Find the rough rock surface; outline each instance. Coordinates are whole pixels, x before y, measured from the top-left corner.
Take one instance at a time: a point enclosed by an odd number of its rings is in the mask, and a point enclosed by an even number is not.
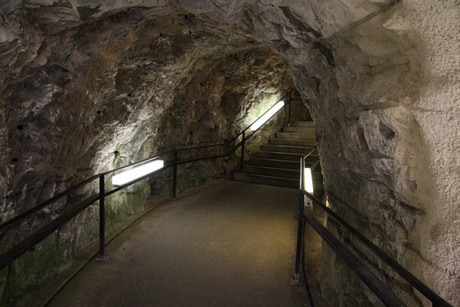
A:
[[[333,40],[339,101],[331,98],[330,106],[342,115],[320,114],[317,126],[324,128],[323,133],[319,132],[320,144],[329,199],[339,212],[364,230],[373,240],[429,285],[441,293],[454,305],[458,304],[458,294],[446,290],[460,287],[458,268],[459,260],[459,237],[453,233],[458,231],[459,204],[458,189],[459,174],[458,147],[451,141],[459,138],[459,94],[458,71],[460,56],[453,46],[459,46],[459,31],[453,27],[460,14],[459,7],[453,3],[431,3],[420,1],[405,1],[388,12]],[[425,304],[407,287],[401,286],[402,291],[415,297],[410,305]],[[387,271],[386,278],[399,283],[400,279]]]
[[[284,1],[159,0],[155,1],[15,0],[0,3],[0,215],[2,221],[94,173],[150,156],[162,149],[186,144],[207,143],[229,137],[252,120],[251,115],[260,111],[262,98],[281,95],[293,82],[316,121],[317,135],[328,200],[332,207],[454,305],[458,305],[460,238],[458,185],[460,175],[458,138],[459,134],[459,6],[457,1],[405,0],[394,5],[388,0]],[[342,269],[343,264],[335,261],[325,265],[322,286],[325,295],[345,305],[375,301],[359,284],[352,273]],[[414,292],[365,252],[375,268],[413,305],[424,304]],[[80,226],[85,217],[79,217],[59,233],[65,238]],[[61,211],[64,203],[41,212],[41,219],[51,219]],[[138,188],[146,198],[153,187],[141,184]],[[197,175],[203,177],[231,172],[232,163],[227,163],[222,173]],[[358,245],[336,229],[351,246]],[[0,289],[6,277],[2,271]]]

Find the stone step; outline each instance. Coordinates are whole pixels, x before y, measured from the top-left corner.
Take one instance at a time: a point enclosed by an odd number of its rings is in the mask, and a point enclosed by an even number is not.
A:
[[[296,188],[298,188],[299,177],[300,173],[299,167],[301,158],[313,150],[316,145],[315,134],[315,125],[313,121],[297,121],[284,128],[269,139],[268,143],[261,146],[259,151],[251,155],[248,161],[246,161],[243,170],[245,172],[235,174],[235,180],[254,183]],[[322,189],[322,179],[321,169],[318,165],[313,172],[313,183],[315,188],[315,192],[321,193]],[[307,157],[306,164],[307,167],[312,167],[318,160],[318,154],[316,153]]]
[[[235,173],[235,180],[245,182],[261,184],[293,188],[299,188],[299,178],[293,179],[285,178],[273,176],[257,175],[253,174],[241,173]]]
[[[299,188],[299,178],[293,179],[274,176],[269,176],[252,174],[242,173],[235,173],[234,178],[235,180],[244,182],[262,184],[269,185],[286,187],[293,188]],[[315,193],[315,195],[317,191],[319,192],[323,190],[322,181],[313,181],[313,185]]]
[[[302,133],[292,132],[278,132],[274,135],[278,138],[287,139],[314,139],[314,134],[313,136],[309,136]]]
[[[251,165],[263,166],[279,168],[288,169],[294,170],[299,169],[299,161],[289,161],[272,159],[256,158],[252,158],[248,161],[244,163]]]
[[[268,166],[250,165],[246,164],[244,167],[244,173],[253,174],[273,176],[286,178],[290,178],[294,179],[299,178],[300,172],[299,168],[295,169],[291,169],[279,168]],[[322,181],[322,177],[321,173],[315,170],[312,174],[313,179],[316,180]]]
[[[249,160],[245,162],[245,164],[263,166],[278,168],[297,170],[300,168],[300,159],[297,161],[280,160],[276,159],[258,158],[250,158]],[[307,160],[306,165],[308,167],[313,165],[315,161],[308,161]]]
[[[314,139],[298,139],[278,138],[270,138],[269,140],[269,144],[278,145],[286,145],[301,146],[312,147],[316,145],[316,140]]]
[[[254,174],[272,176],[295,179],[300,177],[299,176],[300,172],[298,168],[296,169],[290,169],[271,167],[265,166],[249,165],[245,165],[244,168],[244,173],[250,174]]]
[[[282,127],[282,132],[290,132],[299,133],[310,136],[311,135],[313,136],[308,138],[314,138],[315,136],[315,132],[316,128],[312,127],[304,127],[298,126],[300,127],[292,126]]]
[[[295,121],[297,122],[292,122],[290,126],[293,127],[315,127],[315,122],[313,121]]]
[[[287,145],[282,145],[268,144],[266,145],[262,145],[261,148],[262,151],[283,152],[304,154],[305,155],[314,149],[314,147],[301,146]]]
[[[301,157],[305,157],[306,153],[292,153],[286,152],[264,151],[259,151],[254,154],[253,157],[257,158],[272,159],[277,160],[294,161],[299,162]],[[309,156],[306,161],[312,161],[317,160],[317,157],[313,156]]]

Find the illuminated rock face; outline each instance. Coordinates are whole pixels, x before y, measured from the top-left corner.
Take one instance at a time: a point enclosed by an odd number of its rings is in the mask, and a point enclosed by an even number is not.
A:
[[[315,119],[327,195],[331,205],[349,221],[454,304],[460,304],[456,291],[459,287],[459,236],[458,165],[459,107],[458,6],[452,1],[405,0],[383,11],[392,1],[343,0],[337,1],[206,1],[80,1],[27,0],[3,2],[0,6],[0,159],[1,217],[5,219],[96,172],[150,156],[163,147],[221,140],[230,136],[249,123],[262,97],[281,95],[293,82]],[[323,291],[348,304],[359,303],[369,299],[356,293],[364,291],[350,274],[342,274],[342,264],[333,262],[324,266]],[[416,295],[404,294],[416,305]],[[381,10],[372,20],[365,18]]]

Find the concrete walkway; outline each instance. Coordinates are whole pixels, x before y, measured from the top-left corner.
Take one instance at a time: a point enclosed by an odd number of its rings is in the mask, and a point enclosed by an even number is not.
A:
[[[307,297],[303,286],[291,287],[288,279],[292,277],[296,234],[297,190],[228,181],[224,181],[153,210],[113,240],[107,247],[108,260],[104,262],[92,261],[58,293],[49,306],[306,306]]]

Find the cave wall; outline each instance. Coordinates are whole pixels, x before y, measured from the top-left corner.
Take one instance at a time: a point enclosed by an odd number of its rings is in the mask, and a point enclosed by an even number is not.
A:
[[[459,33],[453,26],[459,15],[458,7],[452,2],[437,3],[418,1],[404,1],[393,8],[360,26],[331,39],[335,62],[336,84],[325,85],[320,99],[329,103],[327,109],[317,105],[315,109],[323,172],[329,204],[368,237],[454,305],[458,304],[458,296],[453,289],[458,288],[460,282],[458,273],[459,237],[454,234],[458,228],[458,197],[454,187],[459,178],[458,150],[451,141],[458,138],[458,79],[457,75],[459,56],[455,51],[459,42]],[[354,288],[359,282],[352,282],[353,287],[336,281],[336,276],[349,271],[334,259],[326,270],[330,275],[321,286],[326,293],[332,288],[345,287],[337,301],[348,305],[365,303],[362,293],[367,291],[364,286]],[[393,284],[393,288],[412,306],[430,304],[368,252],[360,255],[372,262],[381,276]],[[359,242],[354,241],[338,227],[337,232],[353,247],[359,247]],[[337,88],[337,97],[329,97],[331,88]]]
[[[290,81],[285,75],[277,78],[268,71],[287,71],[315,120],[327,196],[331,207],[455,305],[460,304],[455,290],[459,288],[459,203],[457,194],[459,178],[458,132],[459,62],[458,3],[454,1],[405,0],[395,4],[387,0],[295,1],[274,0],[262,2],[205,0],[149,1],[69,1],[15,0],[0,4],[0,158],[2,165],[0,170],[1,214],[2,220],[94,173],[148,157],[162,148],[228,137],[250,120],[250,109],[256,110],[261,97],[282,92]],[[324,253],[333,260],[324,265],[323,294],[345,305],[375,303],[373,296],[325,249]],[[424,304],[415,293],[369,255],[363,254],[392,286],[414,305]],[[170,116],[171,110],[184,110],[193,100],[192,117],[185,112]],[[330,222],[329,227],[337,232],[353,248],[356,244]],[[259,65],[262,75],[250,77],[246,74]],[[63,204],[45,214],[45,219],[62,210]],[[146,196],[151,187],[141,186]],[[167,138],[176,132],[179,139]],[[196,173],[197,177],[216,176]],[[265,59],[265,65],[255,64]]]
[[[280,70],[279,60],[267,53],[260,57],[249,55],[249,59],[231,62],[224,57],[265,48],[239,33],[229,35],[219,28],[208,29],[206,24],[187,12],[164,2],[151,4],[155,9],[154,13],[143,7],[130,9],[117,2],[111,7],[99,7],[93,11],[83,5],[74,13],[67,2],[43,3],[32,1],[5,5],[4,26],[2,90],[3,133],[2,170],[2,194],[7,196],[2,204],[2,218],[11,215],[25,203],[46,199],[66,186],[96,172],[146,158],[160,148],[189,144],[195,140],[187,135],[194,129],[189,122],[182,124],[182,119],[186,117],[187,103],[198,102],[197,95],[207,104],[200,111],[216,109],[223,116],[204,119],[206,126],[220,125],[217,130],[202,135],[201,139],[215,142],[231,136],[255,118],[248,110],[257,106],[263,93],[280,96],[291,84],[282,67],[281,75],[272,75]],[[230,64],[240,69],[233,78],[238,80],[222,80],[224,75],[232,75]],[[168,120],[169,108],[183,113],[173,120]],[[231,104],[235,111],[225,114],[223,103]],[[220,120],[234,114],[234,122],[224,123],[230,119]],[[165,141],[172,130],[177,137]],[[202,83],[204,88],[197,90],[194,86]],[[58,166],[49,162],[61,160]],[[214,65],[221,65],[216,70],[211,70]],[[211,112],[205,116],[213,117]]]
[[[229,37],[219,29],[209,30],[185,11],[177,8],[154,11],[165,15],[158,16],[143,8],[125,9],[119,6],[112,12],[86,20],[90,12],[80,9],[77,14],[64,2],[48,3],[16,2],[2,7],[7,13],[3,15],[2,42],[2,126],[3,132],[1,221],[5,220],[93,174],[147,158],[161,151],[179,147],[216,143],[232,137],[291,88],[292,82],[279,58],[263,46],[255,45],[238,33]],[[97,237],[97,208],[92,206],[0,274],[0,284],[3,303],[13,302],[41,283],[54,278],[71,264],[72,256]],[[146,202],[153,193],[170,197],[171,173],[164,173],[107,198],[107,225],[109,233],[147,209]],[[13,230],[2,233],[1,244],[2,251],[56,217],[74,202],[98,189],[96,183],[42,210]],[[179,166],[178,192],[214,178],[228,176],[235,170],[237,159],[229,158]],[[68,14],[75,14],[70,20]]]

